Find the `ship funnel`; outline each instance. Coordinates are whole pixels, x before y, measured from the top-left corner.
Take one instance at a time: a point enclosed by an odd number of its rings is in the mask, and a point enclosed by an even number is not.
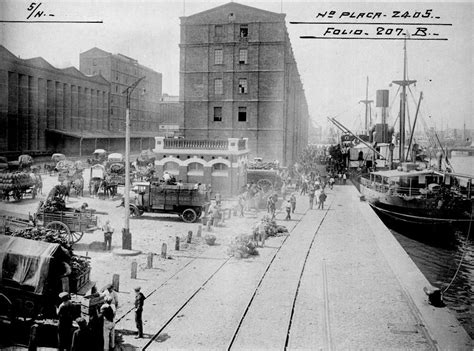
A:
[[[376,90],[376,107],[380,110],[379,117],[376,122],[375,129],[376,133],[373,137],[374,141],[381,143],[385,143],[390,142],[391,137],[389,133],[387,122],[388,109],[389,105],[389,90]]]

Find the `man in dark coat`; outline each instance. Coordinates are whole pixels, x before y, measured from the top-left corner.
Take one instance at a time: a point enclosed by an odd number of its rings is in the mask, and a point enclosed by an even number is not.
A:
[[[136,338],[143,338],[143,327],[142,316],[143,308],[145,297],[141,292],[141,288],[139,287],[134,288],[136,296],[135,297],[135,319],[137,330],[137,334]]]
[[[66,292],[62,292],[58,295],[61,300],[61,303],[57,309],[58,319],[58,350],[68,350],[70,349],[72,333],[73,309],[72,301],[71,303],[70,299],[70,295]]]

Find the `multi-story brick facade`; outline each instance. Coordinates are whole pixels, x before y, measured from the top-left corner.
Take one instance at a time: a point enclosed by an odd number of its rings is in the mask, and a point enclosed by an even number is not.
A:
[[[62,131],[68,131],[72,134],[77,134],[103,130],[107,130],[109,121],[109,83],[99,75],[88,77],[83,74],[73,67],[62,69],[55,68],[42,58],[20,59],[4,47],[0,45],[0,149],[3,154],[26,152],[33,154],[55,149],[63,135]]]
[[[131,126],[131,131],[159,131],[159,114],[161,107],[160,105],[162,93],[162,74],[140,64],[134,59],[121,54],[113,54],[97,48],[93,48],[80,54],[80,71],[87,75],[101,74],[106,80],[110,82],[110,99],[111,131],[124,131],[125,125],[126,97],[123,93],[126,88],[142,77],[146,77],[133,92],[131,96],[130,106]]]
[[[183,102],[185,137],[196,139],[210,139],[232,137],[248,137],[250,154],[269,160],[277,159],[284,165],[289,165],[295,162],[299,153],[307,143],[308,121],[308,110],[304,92],[292,50],[285,23],[285,15],[270,12],[235,3],[230,3],[190,16],[181,18],[180,71],[180,95]]]

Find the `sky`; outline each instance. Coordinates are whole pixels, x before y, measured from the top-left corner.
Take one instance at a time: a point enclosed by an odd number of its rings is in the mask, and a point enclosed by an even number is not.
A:
[[[397,86],[389,83],[403,78],[403,40],[349,40],[327,39],[346,35],[324,34],[330,28],[362,31],[363,34],[347,34],[353,37],[402,38],[392,33],[409,31],[412,39],[417,27],[428,28],[429,38],[447,38],[448,40],[411,40],[407,41],[408,77],[418,82],[409,95],[411,121],[415,114],[415,103],[422,91],[424,96],[420,109],[420,115],[427,124],[438,129],[460,128],[474,129],[473,106],[473,19],[474,7],[471,2],[384,2],[284,1],[261,0],[257,1],[238,1],[243,4],[278,13],[285,13],[288,32],[308,103],[311,120],[317,125],[327,126],[327,117],[335,117],[352,130],[362,128],[365,110],[359,101],[365,99],[367,78],[369,78],[369,99],[375,100],[376,89],[389,89],[392,106],[389,111],[388,124],[394,124],[398,113]],[[79,66],[79,53],[96,46],[112,53],[119,53],[135,58],[142,64],[163,74],[163,92],[172,95],[179,95],[179,61],[180,17],[194,14],[230,2],[218,0],[140,1],[64,0],[60,2],[44,0],[33,15],[28,9],[33,1],[13,0],[1,0],[0,5],[0,21],[31,21],[40,10],[44,13],[40,20],[48,19],[72,21],[104,21],[99,24],[0,23],[0,44],[22,58],[42,57],[56,67]],[[380,13],[386,17],[353,19],[342,13]],[[331,21],[337,24],[292,24],[289,22],[312,22]],[[333,18],[317,17],[319,13],[328,13],[334,11]],[[380,116],[380,109],[373,106],[373,116]],[[304,39],[300,36],[317,36],[325,39]],[[361,24],[362,23],[396,23],[392,25]],[[420,25],[403,25],[399,23],[420,23]],[[358,22],[349,26],[340,22]],[[453,24],[448,26],[438,24]]]

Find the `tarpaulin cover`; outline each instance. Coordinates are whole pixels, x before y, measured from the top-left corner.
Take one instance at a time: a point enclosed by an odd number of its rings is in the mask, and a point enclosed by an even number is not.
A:
[[[42,294],[45,282],[47,277],[52,257],[54,253],[58,250],[59,244],[49,243],[2,235],[0,235],[0,265],[2,269],[0,271],[0,282],[4,279],[10,279],[22,285],[33,287],[36,294]]]

